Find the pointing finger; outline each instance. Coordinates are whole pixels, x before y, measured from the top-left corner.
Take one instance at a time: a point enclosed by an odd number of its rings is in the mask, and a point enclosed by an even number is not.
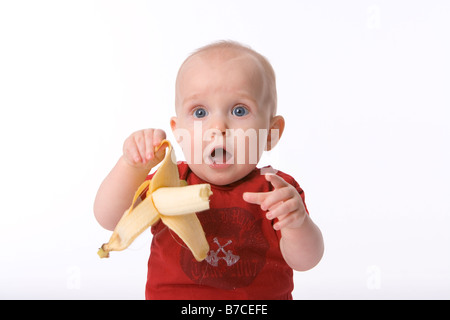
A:
[[[243,199],[247,202],[260,205],[266,198],[272,192],[245,192],[243,195]]]
[[[288,184],[284,179],[279,176],[275,174],[266,174],[265,176],[266,180],[270,182],[276,190],[277,189],[282,188],[288,186]]]

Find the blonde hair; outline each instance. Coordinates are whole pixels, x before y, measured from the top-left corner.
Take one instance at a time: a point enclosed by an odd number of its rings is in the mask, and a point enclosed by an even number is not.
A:
[[[180,67],[179,72],[180,72],[184,64],[186,64],[190,59],[192,57],[198,54],[210,51],[220,51],[225,54],[231,50],[244,52],[249,54],[255,58],[261,65],[266,82],[268,85],[268,91],[266,94],[266,100],[270,107],[272,111],[272,115],[275,116],[277,108],[277,99],[276,78],[274,70],[268,59],[259,53],[248,46],[235,41],[227,40],[223,40],[221,41],[217,41],[199,48],[193,52],[188,56]]]

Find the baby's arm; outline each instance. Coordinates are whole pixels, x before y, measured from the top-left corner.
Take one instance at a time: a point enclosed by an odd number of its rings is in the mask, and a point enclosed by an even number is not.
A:
[[[145,179],[151,169],[164,159],[165,149],[162,149],[155,153],[155,148],[165,139],[166,135],[164,131],[157,129],[146,129],[135,132],[125,140],[123,148],[123,154],[119,159],[117,163],[102,183],[97,193],[94,205],[94,214],[100,225],[109,230],[113,230],[125,211],[129,208],[136,190]]]
[[[274,229],[281,231],[280,249],[285,260],[291,268],[300,271],[305,271],[314,267],[322,258],[324,247],[322,235],[320,230],[314,223],[307,213],[300,195],[295,188],[278,175],[267,174],[266,179],[274,186],[274,190],[270,192],[256,193],[246,192],[243,196],[244,200],[248,202],[260,205],[262,210],[267,211],[266,217],[270,220],[277,218],[278,222],[274,224]]]

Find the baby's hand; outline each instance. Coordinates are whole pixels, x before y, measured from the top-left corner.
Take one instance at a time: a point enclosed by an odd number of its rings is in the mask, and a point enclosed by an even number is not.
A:
[[[280,230],[284,228],[299,228],[302,224],[306,215],[306,211],[300,195],[294,187],[279,176],[274,174],[266,174],[264,178],[274,186],[274,190],[270,192],[247,192],[243,194],[243,199],[247,202],[260,205],[261,209],[264,211],[268,211],[266,215],[267,219],[271,220],[278,217],[278,222],[273,225],[275,230]]]
[[[144,168],[149,170],[162,161],[165,155],[165,148],[162,148],[155,152],[155,148],[159,146],[162,141],[166,138],[166,134],[163,130],[157,129],[145,129],[132,133],[125,141],[123,147],[123,158],[129,165],[138,168]]]

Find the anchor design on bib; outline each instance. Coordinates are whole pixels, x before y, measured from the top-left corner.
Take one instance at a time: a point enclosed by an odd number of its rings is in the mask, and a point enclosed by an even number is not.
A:
[[[226,262],[227,266],[231,266],[238,262],[240,258],[240,256],[236,255],[233,254],[231,250],[225,251],[224,248],[233,242],[231,241],[233,240],[229,240],[223,245],[221,245],[218,240],[216,236],[213,240],[217,245],[218,247],[217,251],[211,250],[210,251],[205,259],[210,265],[214,266],[218,266],[219,260],[223,260]],[[218,256],[221,251],[225,256]]]

